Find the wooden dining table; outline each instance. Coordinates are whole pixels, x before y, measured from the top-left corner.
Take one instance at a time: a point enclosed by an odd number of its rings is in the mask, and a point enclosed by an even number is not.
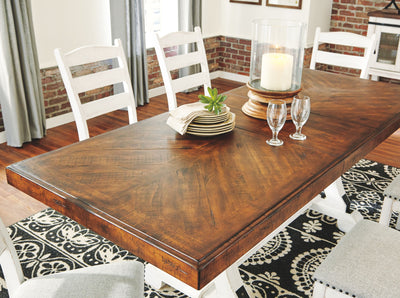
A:
[[[311,97],[311,114],[303,129],[308,139],[301,141],[291,140],[288,135],[296,129],[291,121],[287,121],[278,136],[285,142],[282,147],[272,147],[265,143],[272,134],[265,121],[246,116],[240,109],[248,99],[246,86],[227,92],[226,104],[236,116],[236,126],[232,132],[211,137],[180,135],[165,123],[169,115],[165,113],[51,152],[10,165],[6,169],[8,183],[112,241],[194,289],[201,290],[233,264],[242,256],[304,206],[342,174],[400,127],[400,85],[378,82],[304,68],[301,92]]]

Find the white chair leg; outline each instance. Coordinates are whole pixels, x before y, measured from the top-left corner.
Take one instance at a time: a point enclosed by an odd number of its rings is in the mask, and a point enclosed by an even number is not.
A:
[[[379,223],[385,225],[385,226],[389,226],[390,220],[392,213],[392,209],[394,200],[388,197],[385,197],[384,200],[381,211]]]
[[[244,287],[243,282],[240,276],[238,267],[234,264],[219,275],[215,280],[215,284],[217,296],[215,297],[234,298],[239,297],[235,294],[239,289],[245,291]]]
[[[153,288],[158,290],[166,284],[163,282],[163,278],[161,274],[160,273],[161,271],[157,268],[154,266],[150,264],[146,264],[145,269],[145,282]]]
[[[318,196],[314,199],[311,208],[312,209],[337,219],[339,229],[345,232],[349,231],[358,221],[362,219],[362,215],[358,211],[354,211],[350,214],[346,212],[346,205],[343,199],[343,195],[345,195],[345,191],[340,177],[335,182],[328,186],[325,190],[326,198],[322,198]]]
[[[326,287],[325,285],[318,282],[316,282],[314,283],[313,294],[312,298],[321,298],[325,297]]]

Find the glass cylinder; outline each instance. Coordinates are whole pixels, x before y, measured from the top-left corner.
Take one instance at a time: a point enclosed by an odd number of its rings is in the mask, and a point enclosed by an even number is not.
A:
[[[303,66],[305,38],[305,24],[301,22],[272,19],[258,19],[253,22],[253,36],[251,50],[250,87],[265,92],[271,91],[276,92],[290,92],[300,89]]]

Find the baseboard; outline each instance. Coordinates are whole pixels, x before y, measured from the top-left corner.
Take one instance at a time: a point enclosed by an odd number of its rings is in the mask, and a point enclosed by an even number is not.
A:
[[[73,113],[71,112],[64,114],[46,119],[46,125],[47,129],[53,128],[61,125],[69,123],[74,121]],[[248,82],[248,76],[222,71],[216,71],[209,74],[211,79],[221,78],[245,83]],[[164,94],[165,94],[165,90],[164,85],[160,87],[154,88],[149,90],[149,96],[150,98]],[[5,131],[0,132],[0,143],[6,143],[6,135]]]
[[[6,135],[5,131],[1,131],[3,132],[0,132],[0,143],[5,143],[6,141]]]
[[[249,76],[241,75],[239,74],[222,71],[217,71],[210,73],[211,80],[212,79],[219,78],[236,81],[244,83],[247,83],[249,80]]]

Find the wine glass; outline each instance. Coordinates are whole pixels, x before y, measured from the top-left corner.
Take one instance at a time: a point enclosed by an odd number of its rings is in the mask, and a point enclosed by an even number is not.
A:
[[[286,102],[283,100],[270,100],[268,104],[267,112],[266,114],[267,118],[267,122],[269,126],[272,131],[272,139],[266,141],[266,143],[272,146],[281,146],[283,143],[283,141],[277,138],[279,132],[282,128],[286,120],[287,112]]]
[[[308,119],[310,114],[310,98],[309,96],[301,95],[297,95],[293,97],[293,101],[291,105],[291,114],[292,120],[295,125],[296,129],[296,133],[290,134],[290,138],[294,139],[295,140],[305,140],[307,136],[301,133],[302,128]]]

